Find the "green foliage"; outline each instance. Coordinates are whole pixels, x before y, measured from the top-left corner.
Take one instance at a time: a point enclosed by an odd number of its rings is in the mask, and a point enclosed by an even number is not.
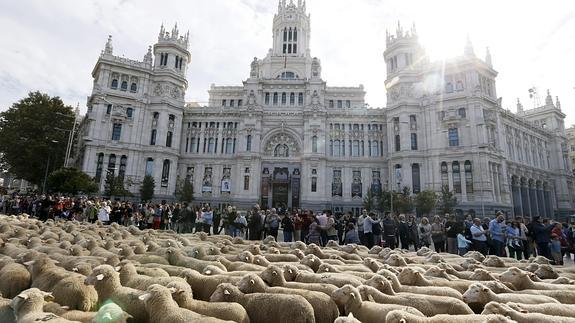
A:
[[[449,187],[445,184],[442,188],[441,193],[439,197],[439,201],[438,205],[444,214],[447,213],[453,213],[454,209],[458,204],[457,198],[455,196],[453,192],[449,191]]]
[[[399,214],[403,214],[412,212],[414,205],[414,201],[411,195],[411,191],[409,187],[404,187],[401,193],[397,193],[399,192],[394,192],[393,200],[394,208],[394,212]]]
[[[153,177],[152,176],[146,175],[143,180],[142,184],[140,188],[140,196],[142,201],[150,201],[152,200],[154,195],[155,181]]]
[[[417,194],[414,199],[417,210],[422,214],[427,215],[433,210],[434,210],[438,202],[438,196],[436,192],[431,190],[424,190]]]
[[[96,192],[98,189],[97,185],[90,176],[75,168],[61,168],[51,173],[48,178],[47,183],[49,191],[61,193],[72,194],[85,193],[87,194]]]
[[[363,208],[367,210],[368,212],[373,211],[376,209],[376,205],[377,197],[373,194],[371,189],[368,189],[367,193],[363,200]]]
[[[180,182],[176,191],[176,195],[180,200],[182,202],[188,202],[188,203],[192,202],[193,198],[193,185],[188,178]]]
[[[105,178],[104,191],[104,195],[110,197],[127,197],[132,196],[132,193],[125,189],[124,184],[124,178],[120,176],[114,176],[113,172],[109,172]]]
[[[41,186],[48,165],[48,173],[63,166],[68,139],[70,132],[65,130],[73,128],[74,114],[71,106],[65,106],[60,97],[54,97],[38,92],[30,92],[28,96],[15,103],[7,110],[0,114],[0,163],[9,171],[18,178],[22,178],[32,183]],[[47,162],[50,156],[50,163]]]

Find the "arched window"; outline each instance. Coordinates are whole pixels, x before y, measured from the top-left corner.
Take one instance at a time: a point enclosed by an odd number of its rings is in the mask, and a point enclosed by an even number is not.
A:
[[[156,143],[156,139],[157,131],[156,129],[152,129],[151,133],[150,144],[151,145],[155,145]]]
[[[399,135],[395,135],[395,151],[397,152],[401,150],[401,148],[400,135],[398,134]]]
[[[397,186],[397,191],[400,191],[400,185],[402,181],[402,167],[400,164],[396,164],[395,167],[394,182]],[[392,190],[396,189],[394,188],[396,187],[392,187]]]
[[[153,119],[157,120],[158,118],[159,120],[159,112],[154,112],[153,115]]]
[[[420,169],[419,164],[416,163],[412,165],[412,192],[414,193],[418,193],[421,191],[420,178]]]
[[[131,83],[130,90],[130,92],[134,93],[137,92],[137,84],[135,83]]]
[[[446,162],[442,162],[441,165],[441,176],[442,186],[449,186],[448,175],[448,166]]]
[[[148,158],[146,161],[145,175],[148,176],[153,176],[153,160],[152,158]]]
[[[213,138],[209,138],[208,141],[208,153],[214,153],[215,151],[215,139]]]
[[[455,193],[461,193],[462,191],[461,186],[461,182],[460,165],[458,161],[454,161],[452,164],[453,182],[453,189]]]
[[[103,153],[99,153],[97,156],[97,161],[96,168],[95,179],[96,183],[100,183],[102,173],[103,169],[104,154]]]
[[[111,83],[111,88],[113,89],[117,89],[118,87],[118,81],[117,79],[113,79]]]
[[[291,92],[293,93],[290,93],[290,105],[295,105],[295,93]]]
[[[111,154],[109,157],[108,167],[107,167],[109,171],[115,172],[116,159],[116,155],[115,154]]]
[[[360,149],[359,140],[353,140],[352,145],[352,156],[354,157],[358,157],[360,154]]]
[[[251,151],[252,140],[252,136],[251,135],[247,135],[246,140],[246,151]]]
[[[274,157],[289,157],[289,147],[285,144],[279,144],[275,147],[274,152]]]
[[[317,153],[318,151],[318,138],[317,136],[313,136],[312,139],[312,151],[313,153]]]
[[[370,149],[371,151],[371,156],[376,157],[380,156],[379,155],[379,143],[376,139],[375,141],[373,141],[372,140]]]
[[[123,91],[127,91],[128,86],[128,82],[126,81],[122,81],[121,86],[121,90]]]
[[[273,94],[273,105],[277,105],[278,103],[278,94],[279,93],[275,92]]]
[[[473,193],[474,189],[473,185],[473,181],[472,166],[471,161],[467,160],[466,160],[464,164],[465,174],[466,188],[466,192],[469,193]]]
[[[459,108],[458,110],[458,114],[461,118],[465,118],[466,116],[466,109],[462,107],[463,108]]]
[[[225,154],[232,154],[233,150],[233,140],[232,138],[228,138],[226,139],[225,140]]]
[[[164,160],[162,170],[161,185],[162,187],[166,187],[168,186],[170,171],[170,160],[166,160],[168,159]]]
[[[166,147],[170,147],[172,146],[172,142],[173,132],[169,131],[167,132],[166,141]]]
[[[120,160],[120,166],[118,174],[118,178],[119,177],[123,179],[125,176],[127,164],[127,156],[123,155]]]
[[[303,106],[304,102],[304,98],[303,93],[300,92],[298,95],[298,104],[299,106]]]
[[[266,92],[265,95],[264,103],[267,105],[269,105],[270,97],[270,93],[268,92]]]
[[[285,92],[283,92],[281,96],[281,103],[282,105],[286,105],[287,101],[287,96]]]

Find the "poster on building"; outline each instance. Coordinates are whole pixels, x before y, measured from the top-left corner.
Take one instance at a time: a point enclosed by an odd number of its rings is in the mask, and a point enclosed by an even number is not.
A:
[[[226,178],[221,181],[221,192],[231,192],[231,184],[230,180]]]

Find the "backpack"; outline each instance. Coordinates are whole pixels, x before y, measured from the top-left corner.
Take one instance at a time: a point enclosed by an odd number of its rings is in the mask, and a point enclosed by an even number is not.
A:
[[[378,223],[374,223],[372,226],[372,233],[375,235],[381,235],[382,233],[382,228],[380,224],[379,225],[379,221]]]

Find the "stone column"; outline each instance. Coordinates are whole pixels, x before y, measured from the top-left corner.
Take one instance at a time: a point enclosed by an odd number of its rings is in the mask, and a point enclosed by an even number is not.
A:
[[[537,200],[536,192],[535,191],[534,184],[531,179],[528,184],[528,188],[530,205],[530,211],[532,215],[533,216],[534,216],[538,215]]]
[[[468,200],[467,193],[467,182],[465,174],[466,174],[465,169],[465,161],[460,161],[460,172],[462,197],[462,201],[466,202]]]
[[[520,187],[522,211],[523,216],[527,217],[527,216],[531,217],[529,201],[528,188],[527,190],[525,179],[520,179],[520,184],[519,182]]]
[[[537,186],[536,193],[537,191],[538,209],[539,215],[547,217],[545,210],[545,206],[543,192],[541,184],[539,183]]]

